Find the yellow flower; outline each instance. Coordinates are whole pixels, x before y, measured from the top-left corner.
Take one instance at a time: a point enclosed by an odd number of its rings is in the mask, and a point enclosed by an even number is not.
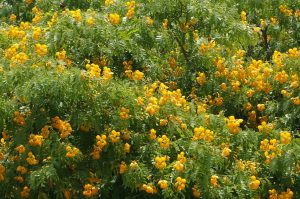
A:
[[[152,129],[150,131],[150,138],[151,140],[155,140],[156,138],[156,130]]]
[[[91,27],[94,25],[94,18],[93,17],[89,17],[87,20],[87,24],[90,28]]]
[[[24,153],[26,149],[23,145],[20,145],[14,149],[17,151],[19,152],[17,153]]]
[[[180,172],[184,171],[185,167],[184,168],[184,164],[179,161],[176,161],[174,165],[175,170],[179,172]]]
[[[10,21],[16,21],[17,16],[15,14],[11,14],[10,17]]]
[[[111,72],[111,69],[107,67],[104,67],[103,70],[103,78],[104,80],[108,80],[112,78],[113,74],[113,72]]]
[[[193,196],[196,198],[200,198],[201,194],[201,193],[195,184],[194,187],[192,189]]]
[[[45,56],[47,53],[47,45],[43,44],[44,45],[39,44],[35,44],[35,52],[39,55],[41,56]]]
[[[127,143],[125,143],[124,148],[124,152],[126,153],[130,153],[130,149],[131,145]]]
[[[120,113],[121,114],[119,114],[121,119],[125,120],[129,118],[129,112],[130,110],[123,107],[122,106]]]
[[[26,168],[22,166],[18,166],[16,170],[18,172],[23,175],[27,173],[27,169]]]
[[[32,152],[29,152],[28,154],[28,158],[27,156],[26,161],[29,163],[27,164],[33,165],[37,165],[39,161],[37,160],[36,159]]]
[[[28,198],[29,197],[30,189],[28,186],[24,186],[22,191],[20,193],[21,197],[24,198]]]
[[[248,21],[247,20],[247,13],[244,11],[242,11],[240,15],[241,20],[244,22]]]
[[[222,156],[224,157],[228,157],[230,155],[231,151],[228,147],[224,147],[223,151],[222,152]]]
[[[217,187],[219,187],[218,180],[219,177],[216,175],[212,175],[210,181],[212,186]]]
[[[165,189],[168,188],[168,182],[165,180],[160,180],[158,181],[158,185],[159,185],[161,189]]]
[[[291,142],[292,136],[291,138],[291,133],[286,131],[281,131],[280,134],[280,140],[282,144],[288,144]]]
[[[235,117],[233,116],[229,116],[228,119],[226,117],[226,124],[229,129],[229,132],[233,134],[235,134],[239,133],[240,129],[239,127],[240,125],[243,121],[242,119],[235,119]]]
[[[123,161],[122,161],[119,166],[119,170],[120,174],[122,174],[126,172],[127,168],[127,166],[125,162]]]
[[[182,177],[177,177],[176,180],[175,185],[174,185],[177,190],[180,191],[184,190],[186,186],[186,179],[180,178]]]
[[[4,178],[5,174],[5,169],[6,171],[5,167],[1,164],[0,165],[0,182],[3,181],[4,181],[5,177]]]
[[[165,149],[169,148],[170,142],[169,138],[165,135],[161,135],[163,136],[160,138],[158,138],[158,142],[161,148]]]
[[[119,24],[121,19],[120,20],[120,15],[119,15],[116,13],[112,13],[108,15],[108,19],[111,24],[114,25],[118,25]]]
[[[98,192],[98,188],[94,186],[93,186],[90,184],[85,184],[84,187],[83,195],[88,198],[95,196]]]
[[[198,75],[197,79],[196,77],[198,83],[200,86],[204,85],[205,81],[206,81],[206,77],[205,73],[203,73],[199,72]]]
[[[109,138],[110,138],[112,143],[117,143],[120,139],[120,132],[118,132],[114,130],[113,129],[110,135],[109,134]]]
[[[29,140],[28,143],[32,146],[41,146],[43,142],[43,137],[42,135],[38,135],[30,134]]]
[[[61,61],[65,60],[66,56],[66,51],[65,50],[61,50],[63,51],[56,52],[56,56],[58,60],[63,60]]]
[[[259,104],[258,103],[257,108],[259,111],[264,111],[265,109],[265,104]]]
[[[158,156],[157,157],[156,156],[154,160],[155,162],[155,166],[156,168],[162,170],[160,169],[164,169],[167,165],[166,160],[167,162],[168,158],[167,156],[161,156],[163,157]]]
[[[67,150],[66,157],[70,158],[74,158],[79,152],[79,149],[75,147],[71,148],[73,147],[67,146],[66,147],[66,152]]]
[[[108,6],[114,3],[114,0],[105,0],[105,6]]]
[[[131,170],[136,170],[138,167],[138,163],[136,161],[132,161],[129,166]]]
[[[251,176],[251,182],[249,184],[250,189],[255,190],[259,188],[260,182],[261,181],[257,180],[255,176]]]
[[[148,26],[150,26],[154,24],[154,20],[149,16],[146,17],[146,22]]]
[[[167,29],[168,27],[168,19],[164,19],[163,21],[163,25],[162,25],[164,29]]]

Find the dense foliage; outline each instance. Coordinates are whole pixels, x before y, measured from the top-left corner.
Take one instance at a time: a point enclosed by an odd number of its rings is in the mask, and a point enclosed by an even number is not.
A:
[[[2,198],[227,198],[260,198],[281,199],[300,198],[300,92],[299,85],[300,63],[300,1],[249,0],[245,1],[231,0],[222,1],[210,0],[140,0],[134,1],[112,0],[53,0],[3,0],[0,4],[0,124],[1,135],[0,152],[0,193]]]

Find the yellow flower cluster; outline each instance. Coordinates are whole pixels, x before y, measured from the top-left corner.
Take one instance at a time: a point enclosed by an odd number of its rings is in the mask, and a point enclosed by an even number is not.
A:
[[[286,5],[280,5],[279,8],[280,12],[284,14],[286,16],[292,16],[293,14],[293,10],[288,8]]]
[[[192,189],[192,193],[195,198],[200,198],[201,194],[201,193],[197,187],[196,184]]]
[[[32,146],[41,146],[43,142],[43,136],[41,135],[30,134],[29,140],[28,143]]]
[[[264,151],[264,154],[266,158],[266,164],[269,164],[272,159],[276,157],[279,152],[280,154],[280,152],[277,147],[277,140],[275,139],[271,139],[270,141],[267,139],[263,139],[265,140],[261,141],[260,148],[260,150]],[[271,151],[271,155],[270,153]]]
[[[41,129],[41,135],[42,135],[44,139],[48,138],[50,131],[49,132],[49,127],[50,126],[46,125]]]
[[[170,144],[170,139],[165,135],[161,135],[163,136],[157,139],[157,140],[161,148],[165,149],[169,148]]]
[[[256,176],[251,176],[250,180],[251,178],[251,180],[249,184],[250,189],[254,190],[258,189],[260,185],[260,181],[256,179]]]
[[[134,12],[135,6],[135,1],[130,1],[126,3],[128,11],[127,10],[126,16],[129,20],[130,19],[134,17],[135,11]]]
[[[40,27],[36,27],[33,32],[32,36],[35,41],[36,39],[36,41],[40,39],[42,35],[42,31]]]
[[[175,185],[174,185],[177,190],[180,191],[184,190],[186,186],[186,179],[179,177],[177,177],[176,180]]]
[[[93,186],[90,184],[85,184],[84,187],[83,195],[88,198],[95,196],[98,192],[98,188],[94,186]]]
[[[155,140],[157,136],[156,135],[156,130],[152,129],[150,131],[150,136],[149,134],[150,140]]]
[[[9,21],[16,21],[17,17],[15,14],[11,14],[9,19],[11,20]]]
[[[214,132],[208,129],[205,129],[205,128],[201,126],[199,127],[194,128],[194,134],[192,138],[193,141],[204,139],[207,143],[210,143],[214,138]]]
[[[47,53],[47,45],[43,44],[43,45],[38,43],[36,44],[35,45],[35,51],[38,55],[43,56],[45,56]]]
[[[19,29],[19,28],[14,26],[10,26],[10,27],[7,33],[10,38],[16,38],[20,39],[24,37],[26,33],[25,32],[24,30]]]
[[[149,97],[149,102],[146,108],[146,112],[151,116],[155,115],[159,110],[160,106],[159,108],[158,101],[159,100],[155,97],[151,97],[150,99]]]
[[[294,97],[292,98],[291,99],[292,103],[295,105],[300,105],[300,98],[298,97]]]
[[[266,123],[264,120],[262,123],[261,121],[261,125],[258,125],[258,128],[259,132],[268,133],[274,129],[274,124],[270,123]]]
[[[212,175],[210,181],[211,185],[216,188],[219,187],[218,180],[219,177],[216,175]]]
[[[114,0],[105,0],[105,6],[108,6],[114,3]]]
[[[99,78],[101,73],[101,69],[100,69],[99,65],[95,64],[91,63],[93,64],[86,64],[86,68],[88,72],[88,74],[90,78],[95,78],[93,77],[98,78]]]
[[[135,160],[131,162],[129,166],[132,171],[133,169],[133,171],[137,169],[138,168],[138,164]]]
[[[5,177],[5,170],[6,170],[4,166],[1,164],[0,165],[0,182],[3,181],[4,181]]]
[[[289,188],[287,190],[281,193],[280,194],[278,198],[281,199],[292,199],[294,195],[293,191]]]
[[[67,154],[66,152],[66,157],[70,158],[74,158],[79,152],[79,149],[75,147],[72,148],[71,146],[66,146],[66,148]]]
[[[180,172],[184,171],[185,168],[184,165],[186,161],[186,157],[184,156],[184,152],[181,152],[181,153],[177,155],[177,160],[174,165],[175,170]]]
[[[60,133],[60,137],[63,139],[67,138],[71,133],[72,132],[72,128],[70,124],[66,121],[62,121],[57,115],[56,117],[52,118],[52,124],[53,128],[58,129],[59,133]]]
[[[203,73],[199,72],[198,75],[198,77],[196,79],[199,85],[202,86],[204,85],[206,80],[206,76],[205,73]]]
[[[278,195],[277,191],[275,189],[269,190],[269,199],[292,199],[294,195],[293,190],[292,192],[290,188],[287,189],[287,190],[283,192]]]
[[[130,151],[131,145],[129,143],[125,143],[124,146],[124,147],[123,149],[125,153],[130,153]]]
[[[21,197],[24,198],[28,198],[30,193],[30,188],[28,186],[24,186],[22,191],[20,193]]]
[[[112,78],[113,74],[113,72],[111,72],[111,69],[105,66],[103,69],[102,76],[103,74],[103,79],[106,80],[108,80]]]
[[[122,174],[126,172],[127,168],[127,166],[125,162],[123,161],[122,161],[119,166],[119,173]]]
[[[90,28],[91,27],[94,25],[94,18],[93,17],[89,17],[87,20],[87,24]]]
[[[120,15],[116,13],[110,13],[108,16],[108,18],[109,22],[113,25],[118,25],[119,24],[121,19],[120,20]]]
[[[168,188],[168,182],[165,180],[160,180],[158,181],[158,185],[159,185],[161,189],[165,189]]]
[[[143,79],[144,75],[144,73],[138,70],[136,70],[131,74],[129,74],[129,78],[133,80],[138,80],[139,81]]]
[[[164,19],[162,25],[163,28],[166,29],[168,28],[168,22],[169,24],[168,19]]]
[[[244,11],[242,11],[240,15],[241,21],[246,24],[247,22],[247,13]]]
[[[294,58],[298,58],[300,55],[300,50],[299,50],[296,48],[291,48],[293,49],[289,49],[288,52],[289,57]]]
[[[39,161],[36,159],[32,152],[29,152],[28,154],[28,158],[27,156],[26,161],[27,161],[29,165],[37,165]]]
[[[205,43],[201,43],[199,49],[200,53],[204,54],[205,53],[209,50],[212,50],[215,46],[216,44],[214,40],[209,41],[206,45]]]
[[[27,169],[26,168],[22,166],[18,166],[16,170],[18,172],[23,175],[27,173]]]
[[[120,139],[120,132],[113,130],[112,130],[109,136],[109,138],[110,138],[112,143],[117,143]]]
[[[286,83],[288,81],[288,77],[287,73],[283,70],[282,71],[277,73],[274,77],[274,81],[275,80],[282,84]]]
[[[157,156],[157,158],[156,156],[154,160],[155,162],[155,167],[160,170],[164,169],[167,165],[166,161],[170,158],[166,156]]]
[[[14,179],[20,183],[23,183],[24,182],[24,178],[21,176],[15,176]]]
[[[140,189],[146,192],[146,193],[153,194],[157,193],[157,191],[156,187],[151,184],[143,184]]]
[[[125,120],[129,118],[129,114],[130,110],[123,107],[122,107],[120,111],[120,115],[119,113],[121,119]]]
[[[93,159],[97,160],[100,159],[100,155],[102,151],[107,144],[106,138],[107,139],[106,135],[102,134],[103,135],[97,135],[96,137],[96,141],[97,141],[95,146],[94,147],[93,152],[91,154]]]
[[[50,28],[56,23],[58,16],[57,12],[53,12],[55,13],[53,14],[51,20],[47,22],[49,28]]]
[[[224,147],[222,151],[222,156],[224,157],[228,157],[230,155],[231,151],[229,147]]]
[[[57,54],[55,54],[57,59],[62,61],[66,59],[66,51],[64,50],[60,51],[55,53]]]
[[[43,15],[41,11],[36,7],[34,7],[33,6],[32,11],[35,15],[33,19],[32,18],[32,23],[35,24],[36,24],[41,21]]]
[[[26,149],[23,145],[20,145],[14,149],[19,153],[24,153]]]
[[[19,63],[20,63],[24,64],[28,59],[28,57],[26,53],[22,52],[19,53],[12,57],[11,62],[12,60],[11,66],[14,67]]]
[[[25,125],[25,115],[21,113],[18,111],[17,110],[14,114],[14,119],[13,119],[18,125],[23,126]]]
[[[226,120],[226,124],[228,128],[230,133],[235,134],[239,133],[240,131],[240,126],[239,128],[240,124],[244,121],[241,119],[235,119],[235,117],[233,116],[229,116],[229,117],[224,120]]]
[[[149,16],[147,16],[146,19],[146,23],[149,27],[150,26],[154,24],[154,20]]]
[[[76,11],[73,10],[69,11],[70,15],[74,18],[76,22],[81,22],[82,21],[81,10],[79,9],[75,10]]]
[[[283,144],[289,144],[291,141],[292,140],[291,133],[286,131],[281,131],[280,134],[280,142]]]

